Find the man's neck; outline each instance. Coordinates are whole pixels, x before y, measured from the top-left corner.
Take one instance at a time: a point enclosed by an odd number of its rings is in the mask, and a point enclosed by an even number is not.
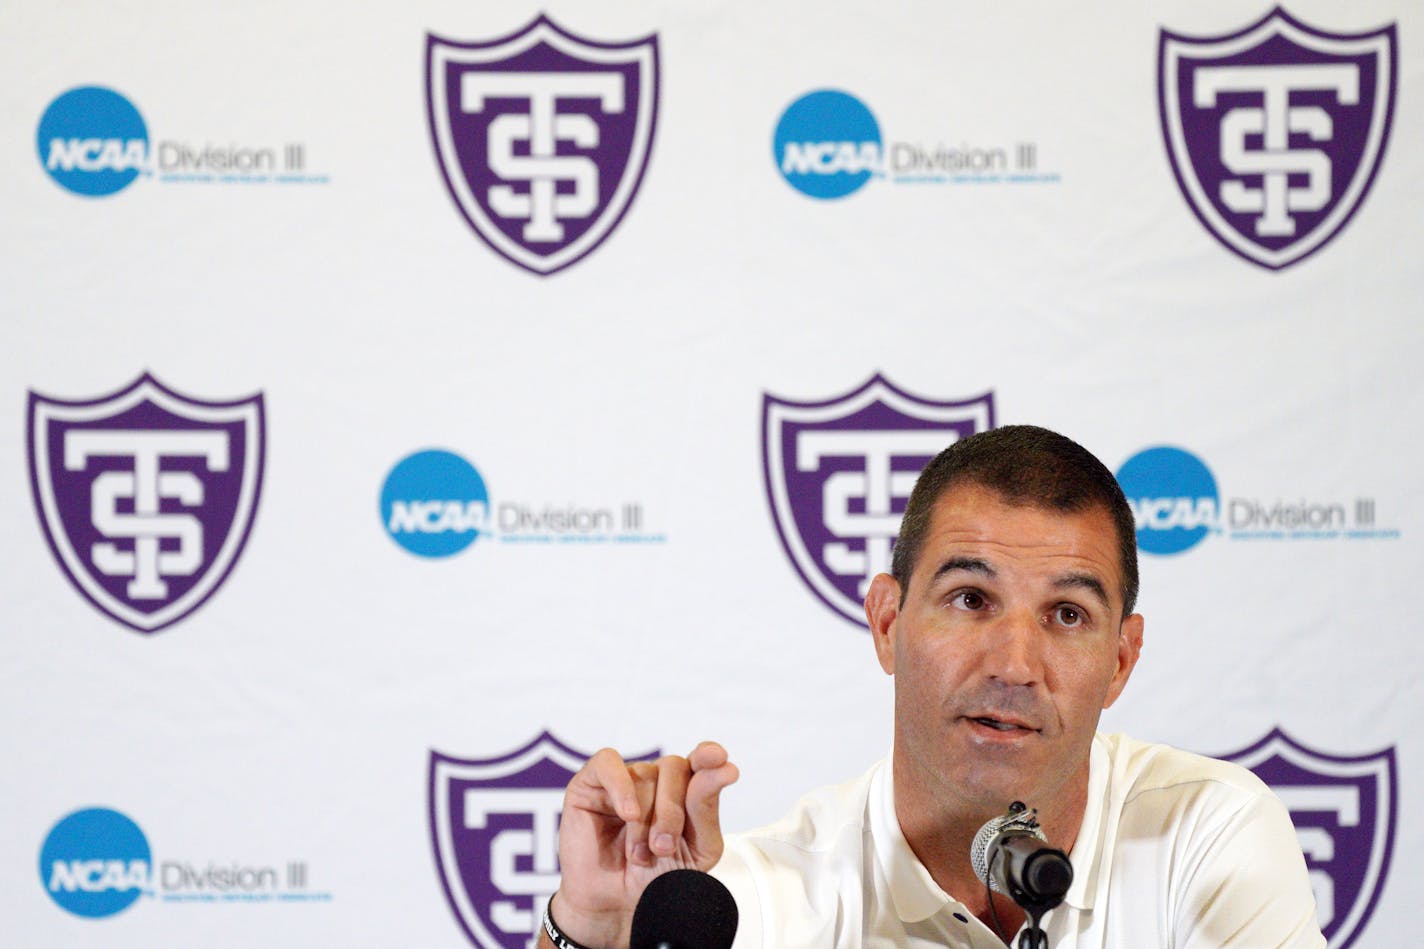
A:
[[[940,888],[986,922],[990,919],[989,896],[984,883],[974,874],[969,855],[975,835],[987,821],[1004,813],[1008,801],[991,809],[927,782],[914,773],[914,765],[904,760],[897,750],[893,760],[894,810],[908,845]],[[1081,772],[1045,800],[1030,802],[1037,807],[1039,820],[1051,846],[1070,853],[1081,827],[1087,800],[1088,766],[1086,761]],[[1006,935],[1012,935],[1025,917],[1011,901],[1001,897],[994,900]]]

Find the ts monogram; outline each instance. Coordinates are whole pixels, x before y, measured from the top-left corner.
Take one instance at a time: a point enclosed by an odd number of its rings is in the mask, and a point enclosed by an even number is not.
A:
[[[963,401],[939,402],[914,397],[877,375],[858,389],[825,402],[793,402],[765,394],[763,408],[763,461],[767,490],[773,517],[784,546],[800,576],[829,607],[858,626],[864,623],[862,603],[872,577],[888,570],[904,506],[921,468],[955,440],[994,427],[992,393]]]
[[[1244,765],[1267,783],[1289,809],[1305,856],[1316,901],[1318,920],[1331,949],[1346,949],[1356,941],[1374,911],[1390,866],[1395,835],[1398,787],[1394,747],[1364,756],[1334,756],[1304,747],[1277,728],[1252,746],[1222,758]]]
[[[656,36],[619,45],[582,40],[542,16],[516,34],[490,42],[457,43],[429,34],[427,45],[427,103],[434,146],[449,191],[475,232],[507,260],[545,276],[573,264],[598,246],[622,218],[638,188],[649,157],[657,111],[658,71]]]
[[[461,759],[431,751],[429,778],[429,815],[437,868],[450,906],[472,943],[484,949],[533,949],[537,942],[537,924],[559,883],[557,835],[565,785],[588,759],[545,732],[525,747],[493,759]],[[658,751],[627,760],[655,761]]]
[[[1265,268],[1281,269],[1319,249],[1345,226],[1372,184],[1388,139],[1395,95],[1396,46],[1394,25],[1364,35],[1333,34],[1312,29],[1278,8],[1256,25],[1223,37],[1189,38],[1162,31],[1159,55],[1159,93],[1163,129],[1176,177],[1193,210],[1212,233],[1230,249]]]
[[[233,402],[206,402],[185,398],[146,374],[124,390],[92,401],[61,401],[30,392],[28,441],[32,490],[50,546],[72,582],[100,611],[141,632],[153,633],[178,621],[203,603],[224,580],[245,544],[260,491],[263,456],[263,408],[261,395]]]

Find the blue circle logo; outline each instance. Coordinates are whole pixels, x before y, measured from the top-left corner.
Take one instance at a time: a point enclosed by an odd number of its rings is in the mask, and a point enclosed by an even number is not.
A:
[[[1216,482],[1209,468],[1195,455],[1180,448],[1160,446],[1147,449],[1128,459],[1117,472],[1117,478],[1132,508],[1136,523],[1139,550],[1155,554],[1176,554],[1193,547],[1212,531],[1218,529],[1220,500]]]
[[[451,452],[432,449],[414,453],[401,460],[387,476],[380,496],[380,511],[385,529],[396,542],[413,554],[433,558],[450,556],[463,550],[475,541],[487,524],[489,511],[488,491],[478,471],[465,459]]]
[[[37,132],[37,145],[40,164],[57,183],[71,192],[88,197],[106,196],[126,188],[147,167],[149,144],[147,127],[141,115],[128,99],[113,90],[95,85],[69,90],[55,99],[41,117]]]
[[[785,110],[775,130],[773,146],[775,164],[787,182],[806,195],[820,199],[833,199],[850,195],[881,170],[882,144],[880,128],[872,112],[856,97],[838,90],[819,90],[800,97]]]
[[[152,858],[149,844],[139,826],[120,812],[105,808],[89,808],[74,812],[63,818],[51,829],[41,849],[39,867],[41,883],[57,905],[75,915],[91,918],[107,917],[127,908],[149,889]]]

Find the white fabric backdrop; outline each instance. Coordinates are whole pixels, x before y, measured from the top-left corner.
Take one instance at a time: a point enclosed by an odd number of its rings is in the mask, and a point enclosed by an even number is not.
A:
[[[1274,272],[1234,255],[1199,223],[1171,172],[1156,101],[1158,35],[1225,36],[1270,12],[1238,3],[969,5],[757,4],[11,4],[0,18],[1,375],[10,410],[0,413],[0,521],[5,527],[0,684],[7,779],[0,783],[0,899],[12,945],[469,945],[431,837],[430,754],[497,760],[548,731],[575,750],[685,751],[704,736],[722,740],[744,772],[723,806],[729,828],[773,820],[806,788],[851,776],[888,749],[891,683],[878,672],[867,637],[817,599],[785,553],[766,497],[760,444],[763,400],[832,401],[879,375],[926,401],[966,400],[992,391],[996,423],[1042,423],[1080,440],[1114,469],[1151,445],[1182,446],[1208,465],[1225,501],[1374,503],[1384,540],[1233,540],[1226,530],[1175,556],[1143,555],[1144,661],[1104,727],[1214,755],[1242,750],[1276,729],[1336,757],[1395,750],[1398,770],[1392,863],[1355,945],[1390,945],[1407,939],[1424,877],[1409,855],[1424,842],[1418,809],[1424,644],[1411,631],[1424,505],[1419,492],[1421,157],[1417,2],[1293,2],[1288,13],[1319,30],[1356,34],[1398,24],[1397,87],[1389,142],[1371,189],[1341,232],[1313,256]],[[150,635],[124,627],[84,599],[51,552],[29,482],[27,395],[94,401],[149,373],[192,400],[231,401],[262,393],[267,422],[261,496],[247,544],[214,596],[176,624]],[[660,73],[652,157],[628,212],[589,257],[541,278],[496,255],[464,220],[444,184],[425,112],[425,38],[488,42],[520,31],[542,12],[568,32],[607,44],[657,36]],[[885,142],[989,146],[1032,141],[1045,182],[907,184],[879,178],[838,201],[807,198],[781,175],[769,146],[787,106],[817,89],[846,90],[873,111]],[[303,149],[305,182],[179,182],[152,174],[105,198],[74,195],[48,174],[35,146],[41,117],[63,91],[90,85],[116,90],[142,113],[151,143]],[[517,544],[490,531],[450,558],[414,557],[384,531],[378,498],[399,460],[428,447],[452,451],[480,471],[492,503],[642,509],[642,530],[665,543]],[[113,808],[138,825],[152,848],[152,894],[111,917],[88,920],[60,907],[35,860],[61,817],[89,807]],[[285,867],[304,864],[286,900],[227,899],[233,888],[172,885],[183,867]]]

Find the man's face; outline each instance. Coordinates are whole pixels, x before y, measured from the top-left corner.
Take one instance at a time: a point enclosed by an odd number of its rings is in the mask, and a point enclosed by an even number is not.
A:
[[[1086,791],[1088,750],[1102,710],[1119,697],[1141,647],[1142,617],[1122,618],[1122,580],[1114,522],[1104,508],[1069,513],[1007,504],[997,492],[975,485],[957,485],[938,500],[901,607],[899,585],[888,575],[877,576],[865,603],[882,668],[895,676],[896,761],[932,800],[984,813],[1001,812],[1012,799],[1037,807]]]

